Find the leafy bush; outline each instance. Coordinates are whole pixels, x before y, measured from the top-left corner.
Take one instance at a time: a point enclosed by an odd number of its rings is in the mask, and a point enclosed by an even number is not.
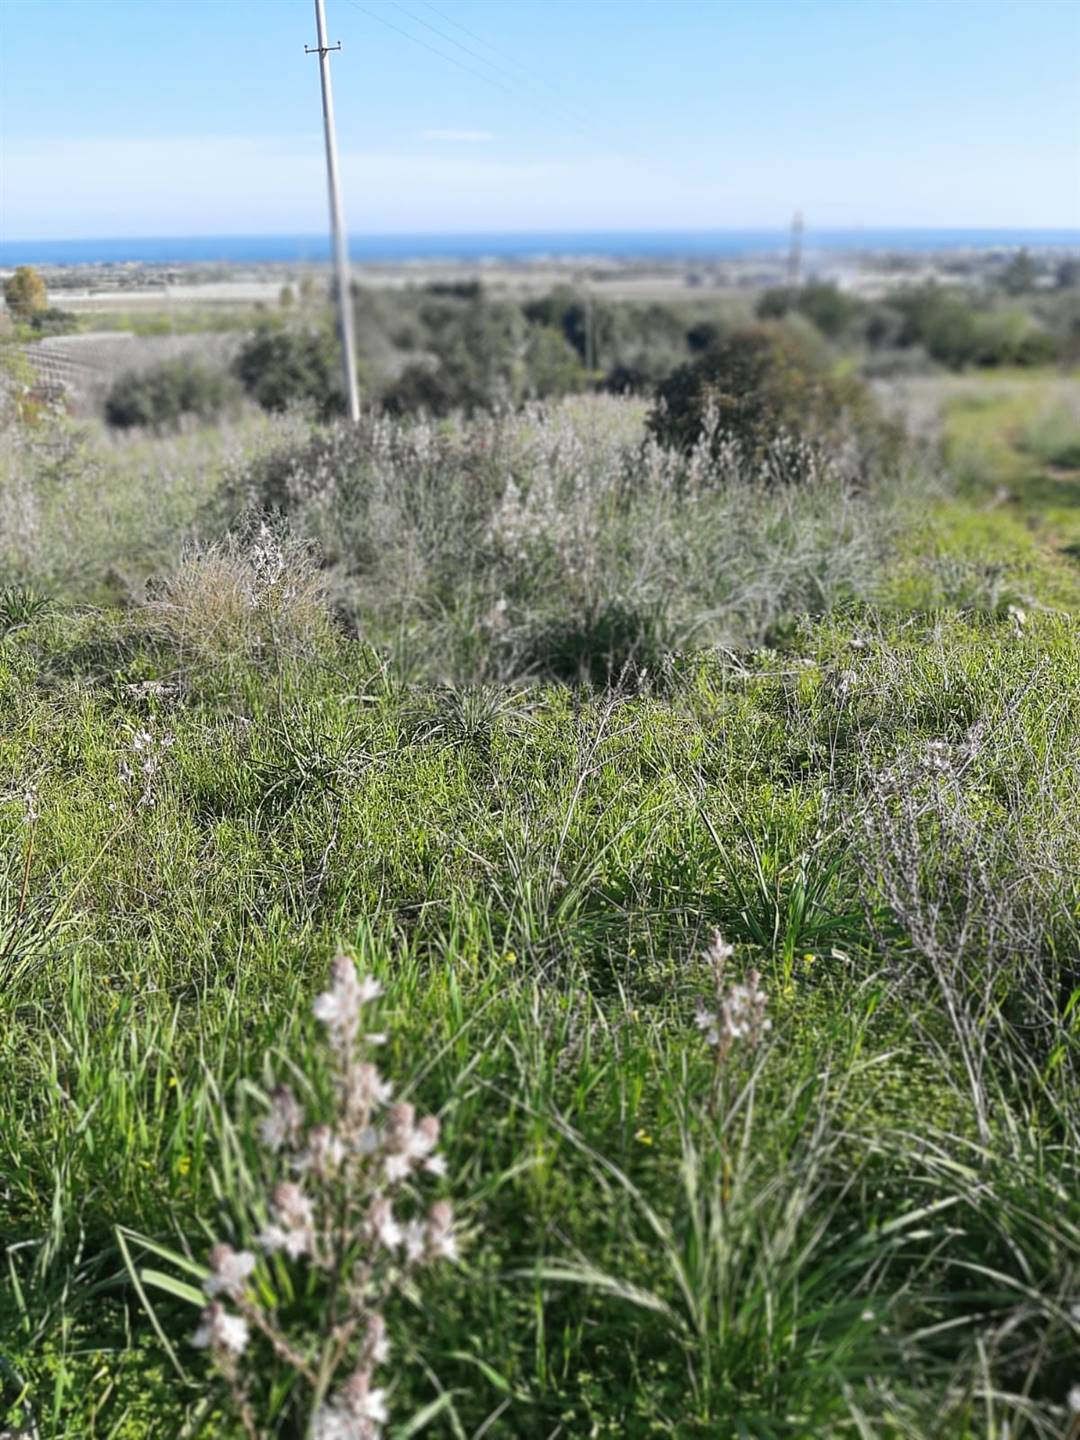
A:
[[[466,286],[425,300],[419,318],[426,332],[429,359],[409,365],[383,392],[383,405],[393,414],[423,414],[439,416],[459,410],[469,414],[522,400],[532,387],[528,376],[526,327],[521,309],[515,304],[488,300],[482,290]],[[542,370],[548,365],[547,381],[552,381],[550,347],[542,354],[532,351]]]
[[[823,334],[830,338],[837,338],[848,329],[859,314],[861,309],[859,302],[841,291],[833,284],[813,282],[805,285],[798,292],[796,307],[800,313],[812,321]]]
[[[531,394],[542,399],[565,395],[583,388],[586,376],[576,349],[570,344],[559,329],[549,326],[538,325],[531,327],[525,354],[526,384]]]
[[[456,410],[470,411],[481,404],[481,397],[469,388],[463,376],[446,365],[417,363],[406,366],[396,380],[383,391],[383,407],[392,415],[425,415],[437,417],[445,416]]]
[[[1045,330],[1031,329],[1016,342],[1014,353],[1014,362],[1021,366],[1037,366],[1051,364],[1061,358],[1062,347],[1057,337]]]
[[[892,338],[901,346],[923,345],[938,359],[957,368],[969,362],[974,353],[973,318],[970,308],[950,299],[938,286],[904,288],[891,297],[887,309],[900,316],[900,329]],[[879,328],[884,339],[885,321],[880,318],[875,322],[874,339],[878,338]]]
[[[65,335],[76,332],[79,327],[79,317],[71,312],[53,306],[31,313],[27,318],[30,329],[37,335],[44,337]]]
[[[1013,364],[1030,365],[1047,363],[1057,357],[1060,343],[1052,333],[1041,326],[1027,313],[1016,309],[980,310],[967,299],[936,285],[929,285],[898,292],[888,303],[902,318],[897,343],[904,346],[922,345],[932,358],[953,369],[960,370],[969,365],[994,366]]]
[[[209,422],[237,405],[240,390],[227,372],[209,368],[194,359],[183,358],[163,363],[147,371],[129,371],[113,383],[105,402],[105,419],[116,428],[150,427],[161,430],[173,426],[186,416]]]
[[[559,329],[584,362],[587,346],[586,325],[587,311],[583,300],[569,287],[559,286],[548,295],[526,302],[523,307],[525,317],[530,323]]]
[[[1063,400],[1049,406],[1035,419],[1027,425],[1019,436],[1018,444],[1023,451],[1052,466],[1071,469],[1080,469],[1080,404],[1074,399],[1070,404]]]
[[[874,415],[868,392],[854,379],[835,379],[816,370],[805,348],[793,336],[760,327],[739,331],[723,339],[697,361],[679,368],[657,389],[656,400],[647,422],[650,433],[662,444],[688,453],[705,440],[715,453],[734,441],[744,459],[753,460],[761,456],[782,431],[808,440],[838,435],[847,418],[868,423]]]
[[[758,317],[765,320],[782,318],[793,311],[806,317],[829,339],[837,338],[850,328],[863,309],[859,302],[841,291],[832,283],[811,281],[800,287],[788,287],[766,290],[759,299],[756,309]]]
[[[427,294],[444,298],[453,298],[471,301],[481,299],[483,292],[483,284],[478,280],[458,281],[430,282],[424,288]]]
[[[311,403],[324,418],[342,412],[344,403],[340,375],[340,357],[336,339],[326,330],[278,330],[262,329],[246,342],[233,363],[233,372],[249,395],[265,410],[278,412],[297,404]]]
[[[604,379],[603,388],[607,393],[615,395],[641,395],[651,392],[655,387],[656,382],[655,377],[636,366],[620,364],[612,368]]]
[[[1000,276],[1000,285],[1009,295],[1020,295],[1033,289],[1038,276],[1038,270],[1028,250],[1024,246],[1009,261],[1003,269]]]
[[[720,326],[715,322],[706,320],[696,323],[686,331],[686,343],[691,352],[695,354],[700,354],[707,351],[720,341],[722,332]]]
[[[47,307],[47,292],[45,284],[39,272],[33,266],[19,266],[5,283],[3,291],[5,302],[9,311],[18,319],[27,319],[35,312],[43,310]]]

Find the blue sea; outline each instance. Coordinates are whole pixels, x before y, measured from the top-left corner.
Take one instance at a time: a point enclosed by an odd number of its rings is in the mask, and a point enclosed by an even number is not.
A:
[[[610,231],[444,234],[396,234],[353,236],[349,250],[354,261],[374,263],[421,261],[532,261],[549,257],[687,260],[731,259],[786,251],[790,239],[788,230],[710,230],[704,231]],[[0,266],[144,263],[159,265],[194,263],[321,262],[329,259],[329,240],[317,235],[143,237],[0,241]],[[864,229],[806,230],[803,247],[810,253],[918,253],[1016,247],[1080,250],[1080,229]]]

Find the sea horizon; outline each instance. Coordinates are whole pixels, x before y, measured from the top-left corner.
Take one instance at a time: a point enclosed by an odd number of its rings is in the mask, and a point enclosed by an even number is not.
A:
[[[737,259],[786,251],[790,243],[790,229],[758,228],[648,230],[644,229],[356,234],[349,241],[350,257],[357,262],[402,264],[428,262],[533,262],[546,259],[680,260]],[[26,264],[44,265],[327,263],[331,255],[328,237],[317,234],[142,236],[0,240],[0,268]],[[1080,250],[1080,227],[883,227],[807,228],[802,239],[806,253],[926,253],[1020,248]]]

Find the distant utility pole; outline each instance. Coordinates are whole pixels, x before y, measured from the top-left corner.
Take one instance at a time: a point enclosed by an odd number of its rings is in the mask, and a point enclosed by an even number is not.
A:
[[[596,355],[594,308],[591,288],[588,277],[586,277],[585,302],[586,354],[586,368],[590,375],[595,370],[597,362]]]
[[[794,289],[799,286],[801,278],[801,269],[803,234],[803,219],[801,211],[796,211],[792,220],[788,267],[788,279],[789,287]]]
[[[330,215],[338,299],[345,390],[350,420],[354,423],[360,419],[348,257],[340,190],[329,54],[333,50],[341,50],[340,42],[331,47],[327,41],[324,0],[314,0],[318,42],[316,48],[305,46],[305,53],[319,55]]]
[[[586,270],[576,275],[576,283],[582,298],[584,341],[584,349],[583,360],[586,371],[591,375],[596,365],[593,301],[589,275]]]

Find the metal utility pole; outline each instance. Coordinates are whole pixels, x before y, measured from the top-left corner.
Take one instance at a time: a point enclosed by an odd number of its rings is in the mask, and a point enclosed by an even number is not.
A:
[[[341,50],[340,42],[331,47],[327,41],[324,0],[315,0],[317,47],[305,47],[305,53],[319,55],[330,215],[338,301],[345,390],[350,420],[354,423],[360,419],[348,255],[341,201],[329,55],[332,50]]]
[[[575,276],[575,284],[581,297],[584,346],[583,361],[586,372],[591,376],[596,364],[593,306],[589,272],[578,272]]]
[[[796,211],[792,220],[790,245],[788,263],[788,283],[791,290],[799,287],[801,280],[801,271],[803,232],[803,217],[801,211]]]

